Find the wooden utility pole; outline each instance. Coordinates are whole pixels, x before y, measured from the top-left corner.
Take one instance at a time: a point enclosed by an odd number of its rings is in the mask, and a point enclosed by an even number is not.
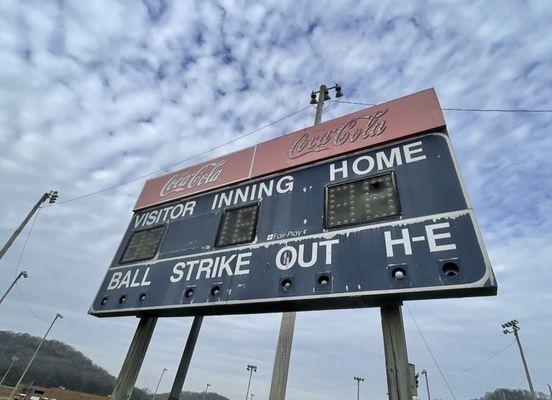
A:
[[[409,367],[404,327],[400,302],[381,306],[381,315],[387,378],[389,400],[411,400],[409,385]]]
[[[0,260],[10,247],[32,217],[44,202],[52,195],[51,202],[52,204],[57,198],[57,192],[52,192],[48,193],[44,193],[38,201],[33,207],[22,222],[10,237],[6,243],[0,251]]]
[[[273,370],[271,385],[270,389],[269,400],[284,400],[285,398],[289,368],[296,316],[296,312],[286,312],[282,316],[279,335]],[[320,86],[317,101],[315,91],[311,95],[311,104],[317,104],[316,112],[314,122],[315,126],[321,123],[324,105],[324,101],[329,99],[328,88],[324,84]],[[332,89],[336,89],[336,97],[341,97],[342,95],[340,86],[336,84]]]

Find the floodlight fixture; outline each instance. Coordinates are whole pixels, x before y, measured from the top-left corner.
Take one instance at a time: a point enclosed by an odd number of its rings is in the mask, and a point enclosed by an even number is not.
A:
[[[335,86],[336,93],[335,96],[337,98],[343,97],[343,94],[342,89],[340,85],[336,83]]]
[[[55,203],[59,196],[58,191],[50,191],[48,195],[50,205]]]

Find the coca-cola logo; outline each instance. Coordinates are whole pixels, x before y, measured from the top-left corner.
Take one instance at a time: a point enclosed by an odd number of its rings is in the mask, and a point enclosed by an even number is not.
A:
[[[223,167],[229,160],[221,160],[221,161],[205,164],[195,171],[189,171],[178,173],[170,177],[163,187],[160,192],[160,197],[164,197],[172,193],[188,190],[194,188],[203,186],[210,183],[216,182],[220,177],[223,171]]]
[[[293,143],[288,150],[288,159],[296,159],[308,154],[327,150],[332,146],[340,146],[348,142],[352,143],[358,140],[365,140],[380,135],[387,127],[387,120],[383,118],[387,113],[388,109],[378,111],[371,115],[357,117],[349,120],[337,128],[315,135],[306,133]]]

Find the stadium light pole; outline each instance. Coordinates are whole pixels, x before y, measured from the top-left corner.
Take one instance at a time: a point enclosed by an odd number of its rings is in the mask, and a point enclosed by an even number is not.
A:
[[[57,313],[55,317],[36,349],[33,355],[27,365],[13,389],[8,398],[12,399],[17,390],[18,386],[20,385],[29,369],[40,349],[47,336],[58,318],[63,319],[63,317],[61,314]]]
[[[9,373],[11,369],[15,363],[15,362],[19,360],[19,357],[15,356],[14,355],[11,359],[11,363],[9,367],[5,373],[0,381],[0,386],[2,385],[5,379]]]
[[[206,388],[204,392],[204,396],[203,399],[206,400],[207,398],[207,396],[208,388],[212,385],[207,383],[206,386]]]
[[[155,391],[153,395],[152,400],[155,400],[156,395],[162,379],[163,377],[163,376],[167,370],[166,368],[163,368],[162,373],[157,384]]]
[[[421,371],[421,374],[423,374],[425,378],[427,392],[428,400],[431,400],[428,379],[427,371],[425,369]]]
[[[357,400],[359,400],[360,394],[360,383],[364,381],[364,378],[355,376],[354,379],[356,381],[357,385]]]
[[[529,371],[523,350],[520,340],[518,332],[520,329],[518,320],[512,320],[502,324],[503,332],[505,334],[509,334],[513,333],[515,337],[519,350],[525,372],[532,397],[535,399],[537,398],[530,375]]]
[[[269,396],[269,400],[285,400],[285,397],[291,352],[296,316],[296,312],[284,312],[282,316],[276,351]],[[343,97],[342,88],[337,82],[334,86],[329,88],[323,84],[320,86],[319,91],[312,91],[310,97],[310,104],[317,104],[316,112],[314,120],[314,126],[321,123],[324,102],[330,99],[329,90],[335,89],[335,98]]]
[[[0,251],[0,260],[10,247],[21,232],[28,222],[44,202],[49,199],[49,203],[53,205],[59,196],[57,191],[51,191],[48,193],[44,193],[38,201],[33,207],[30,211],[26,217],[14,232]]]
[[[245,400],[248,400],[250,387],[253,372],[255,372],[257,371],[257,366],[249,364],[248,363],[246,370],[250,372],[249,375],[249,379],[246,393]]]
[[[18,274],[18,275],[0,299],[0,305],[2,302],[11,290],[16,284],[17,282],[21,277],[26,278],[28,277],[28,273],[25,271],[23,271]]]

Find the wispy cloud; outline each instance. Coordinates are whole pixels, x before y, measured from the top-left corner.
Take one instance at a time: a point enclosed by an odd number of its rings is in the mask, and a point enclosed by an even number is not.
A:
[[[5,0],[0,5],[0,185],[3,215],[0,238],[7,238],[19,218],[44,191],[54,188],[66,199],[111,186],[193,155],[307,105],[310,91],[322,83],[341,82],[348,100],[378,103],[434,85],[443,106],[529,108],[551,108],[552,79],[549,2],[379,2],[204,2],[142,1],[48,2]],[[552,314],[544,305],[551,299],[548,266],[552,236],[550,115],[446,112],[449,131],[501,286],[498,298],[412,302],[411,307],[446,372],[453,373],[471,366],[507,343],[498,326],[506,319],[517,318],[522,324],[524,342],[536,386],[542,390],[552,352],[546,341]],[[69,316],[57,325],[52,335],[75,346],[116,375],[137,322],[131,318],[99,320],[85,314],[124,230],[142,183],[137,182],[80,201],[42,210],[22,261],[31,276],[19,285],[32,309],[47,320],[59,311]],[[354,394],[353,375],[366,377],[364,393],[371,399],[383,399],[386,391],[378,311],[374,310],[299,313],[287,398],[316,399],[322,394],[339,398]],[[207,381],[219,392],[237,400],[244,394],[247,362],[257,362],[260,368],[253,385],[258,399],[267,396],[280,316],[274,315],[206,318],[187,383],[188,389],[201,390]],[[523,387],[525,383],[514,347],[479,369],[450,380],[459,398],[473,398],[494,387]],[[191,321],[178,319],[160,321],[138,383],[153,388],[163,366],[174,372]],[[46,325],[32,317],[15,291],[1,307],[2,328],[41,335]],[[212,153],[212,157],[312,124],[312,113],[305,112]],[[405,314],[410,358],[433,377],[436,397],[450,397],[409,318]],[[0,264],[0,281],[11,280],[22,244],[19,240]],[[330,118],[355,110],[360,106],[332,103],[324,118]],[[167,378],[161,390],[171,387]]]

